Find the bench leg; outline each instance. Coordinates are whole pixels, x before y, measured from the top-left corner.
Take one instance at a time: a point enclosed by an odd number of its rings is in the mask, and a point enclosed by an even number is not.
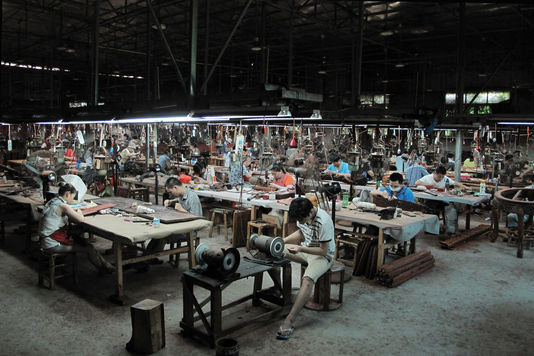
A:
[[[48,265],[49,271],[49,276],[50,282],[49,280],[50,285],[50,289],[54,289],[55,283],[55,256],[51,255],[49,258],[49,267]]]
[[[249,239],[250,241],[251,231],[252,227],[249,225],[247,225],[247,231],[246,246],[246,250],[249,251],[250,251],[250,244]]]
[[[215,224],[214,217],[215,219],[215,212],[212,212],[211,219],[212,224],[211,225],[209,232],[209,237],[211,238],[213,233],[213,229]]]
[[[224,224],[225,234],[225,238],[228,242],[228,235],[227,218],[227,213],[224,213],[223,216]]]
[[[76,286],[78,284],[77,269],[78,271],[77,260],[77,255],[78,254],[74,253],[72,255],[72,265],[73,281]]]

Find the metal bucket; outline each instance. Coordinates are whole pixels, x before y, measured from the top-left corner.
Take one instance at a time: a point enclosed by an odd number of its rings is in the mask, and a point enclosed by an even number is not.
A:
[[[238,356],[239,354],[239,346],[238,341],[232,338],[221,338],[216,341],[216,356]]]

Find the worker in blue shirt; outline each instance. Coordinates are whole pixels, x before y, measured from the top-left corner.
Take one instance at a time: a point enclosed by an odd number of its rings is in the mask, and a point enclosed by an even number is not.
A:
[[[325,173],[334,173],[334,175],[346,176],[348,179],[350,176],[350,172],[347,163],[343,162],[338,154],[331,154],[330,159],[331,165],[326,169]]]
[[[158,163],[160,166],[161,172],[165,174],[169,174],[169,171],[172,167],[172,163],[170,157],[167,155],[169,155],[169,151],[167,148],[162,155],[158,158]]]
[[[407,187],[403,184],[403,175],[397,172],[395,172],[390,175],[389,180],[389,186],[385,187],[374,190],[371,193],[372,196],[376,196],[380,195],[389,200],[398,199],[407,201],[411,202],[415,202],[414,195],[411,189]]]

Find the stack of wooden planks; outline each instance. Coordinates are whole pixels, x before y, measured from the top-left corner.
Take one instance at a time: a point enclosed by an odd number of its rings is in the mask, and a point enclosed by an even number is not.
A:
[[[429,251],[420,251],[410,255],[396,260],[388,264],[383,265],[378,268],[378,282],[391,288],[396,287],[410,279],[428,270],[433,267],[435,260]]]
[[[446,240],[439,242],[442,248],[452,249],[459,244],[464,242],[469,239],[480,236],[484,235],[490,232],[491,226],[489,225],[480,225],[472,229],[466,231]]]
[[[377,267],[378,250],[376,238],[366,238],[358,244],[356,262],[353,269],[353,275],[359,276],[362,275],[369,279],[374,279],[376,275]]]

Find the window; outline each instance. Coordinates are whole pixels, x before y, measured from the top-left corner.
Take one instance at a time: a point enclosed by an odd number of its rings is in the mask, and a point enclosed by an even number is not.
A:
[[[475,97],[476,93],[464,93],[464,103],[468,104],[475,98],[472,104],[482,104],[480,105],[489,104],[495,104],[510,100],[510,92],[508,91],[501,92],[495,91],[489,92],[481,92]],[[456,93],[446,93],[445,99],[445,103],[451,105],[456,104]]]
[[[87,107],[87,102],[81,101],[71,101],[73,102],[69,102],[69,108],[74,108]]]
[[[388,94],[362,94],[360,97],[360,101],[362,106],[366,106],[370,107],[375,106],[384,106],[385,103],[385,108],[387,108],[389,104],[390,95]]]

